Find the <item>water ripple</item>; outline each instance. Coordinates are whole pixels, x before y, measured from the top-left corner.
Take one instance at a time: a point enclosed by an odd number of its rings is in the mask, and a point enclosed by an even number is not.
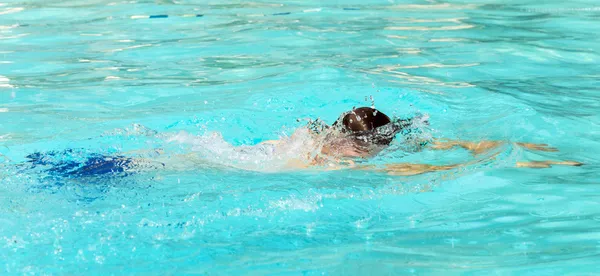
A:
[[[555,12],[536,8],[573,8],[594,3],[537,4],[532,2],[516,4],[419,3],[408,4],[325,1],[250,2],[156,1],[33,1],[0,4],[0,142],[0,224],[0,258],[10,274],[76,274],[83,270],[101,273],[131,273],[130,264],[138,264],[135,273],[274,274],[483,274],[492,271],[502,274],[568,274],[595,267],[598,257],[600,122],[600,99],[597,92],[600,55],[596,11]],[[41,173],[28,173],[15,164],[34,151],[80,148],[103,153],[151,150],[190,153],[184,145],[164,144],[156,135],[180,131],[199,135],[209,130],[221,132],[224,140],[237,144],[249,144],[279,137],[302,124],[297,119],[318,117],[330,123],[350,107],[371,104],[369,97],[386,113],[401,116],[417,112],[429,113],[433,135],[443,138],[543,143],[559,148],[559,152],[532,152],[507,144],[490,155],[473,155],[461,149],[382,155],[372,162],[410,162],[439,164],[473,161],[472,166],[449,172],[403,177],[367,172],[300,172],[265,174],[227,169],[190,160],[174,166],[172,171],[152,171],[121,179],[54,179]],[[517,161],[574,160],[586,165],[535,170],[513,167]]]

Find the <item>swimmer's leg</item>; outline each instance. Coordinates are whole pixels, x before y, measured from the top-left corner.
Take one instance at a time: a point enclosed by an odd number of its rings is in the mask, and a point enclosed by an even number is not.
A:
[[[516,165],[517,167],[536,168],[549,168],[553,165],[575,166],[581,166],[584,164],[579,162],[573,161],[550,161],[546,160],[548,161],[537,161],[521,162],[517,162]]]

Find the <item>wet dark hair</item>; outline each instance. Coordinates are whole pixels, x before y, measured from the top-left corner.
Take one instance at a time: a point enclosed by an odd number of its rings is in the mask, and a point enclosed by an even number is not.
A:
[[[381,126],[387,125],[391,122],[390,118],[382,112],[370,107],[360,107],[362,108],[357,108],[348,113],[342,118],[342,122],[345,129],[352,132],[356,132],[371,131]]]
[[[338,127],[341,131],[347,135],[360,145],[365,146],[372,145],[387,146],[393,141],[395,134],[401,130],[402,125],[392,124],[392,120],[384,113],[376,109],[369,107],[360,107],[343,114],[333,125],[333,127]]]

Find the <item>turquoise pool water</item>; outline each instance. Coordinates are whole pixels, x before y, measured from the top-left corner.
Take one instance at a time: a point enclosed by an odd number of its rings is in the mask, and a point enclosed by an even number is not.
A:
[[[0,229],[0,270],[5,274],[267,274],[348,275],[459,274],[590,275],[598,272],[600,256],[600,92],[600,38],[598,34],[600,6],[596,1],[453,1],[297,1],[244,3],[236,1],[39,1],[7,1],[0,4]],[[560,152],[531,152],[508,144],[497,149],[496,159],[474,156],[463,150],[404,152],[401,140],[370,162],[446,164],[476,162],[462,169],[412,176],[394,176],[370,171],[263,171],[273,165],[259,158],[246,160],[222,152],[229,145],[250,145],[284,136],[305,124],[304,118],[320,118],[329,123],[354,106],[371,105],[395,117],[419,112],[430,116],[430,135],[450,139],[548,143]],[[151,169],[125,176],[55,178],[40,170],[24,168],[25,157],[31,153],[64,152],[74,148],[76,157],[92,154],[136,154],[150,158],[159,150],[162,156],[194,155],[194,162],[179,162],[169,169]],[[547,169],[515,168],[516,161],[571,160],[586,163],[580,167],[557,166]],[[55,158],[76,158],[66,153]]]

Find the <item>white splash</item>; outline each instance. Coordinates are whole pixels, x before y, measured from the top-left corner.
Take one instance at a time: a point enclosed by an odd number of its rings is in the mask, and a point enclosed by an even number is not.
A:
[[[249,145],[235,146],[227,142],[220,133],[215,132],[211,132],[204,135],[193,135],[183,131],[165,138],[167,142],[176,143],[191,146],[191,150],[195,158],[201,159],[209,163],[221,165],[247,170],[266,172],[275,172],[289,169],[290,163],[299,163],[306,162],[317,147],[315,139],[309,133],[308,128],[300,128],[294,134],[289,137],[284,137],[280,140],[272,142],[265,142],[255,145]]]

